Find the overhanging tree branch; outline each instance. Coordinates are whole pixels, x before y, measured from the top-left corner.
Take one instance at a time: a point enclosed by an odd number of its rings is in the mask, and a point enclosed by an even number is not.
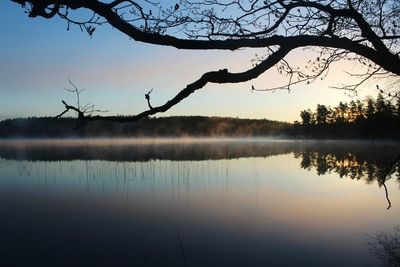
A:
[[[80,109],[76,107],[68,105],[63,100],[63,102],[67,110],[56,117],[60,117],[65,114],[69,110],[77,111],[80,116],[80,119],[89,121],[98,120],[104,120],[124,122],[137,121],[145,117],[166,111],[196,91],[202,88],[209,83],[217,83],[219,84],[245,82],[254,79],[272,67],[285,57],[292,48],[289,46],[283,46],[265,60],[251,69],[244,72],[236,73],[231,73],[226,69],[208,72],[202,75],[199,79],[188,85],[174,97],[161,106],[155,107],[133,116],[103,116],[99,115],[93,116],[84,116],[84,113],[78,112]]]
[[[157,107],[150,106],[150,94],[146,96],[150,110],[128,118],[132,120],[165,111],[208,83],[236,83],[253,79],[272,67],[269,63],[280,64],[282,73],[288,76],[287,86],[279,87],[289,89],[291,85],[313,82],[319,76],[326,75],[331,63],[344,59],[354,59],[365,65],[364,59],[368,59],[367,70],[360,83],[355,84],[362,84],[365,78],[369,79],[377,76],[376,68],[399,80],[400,73],[400,35],[397,23],[400,19],[400,3],[396,0],[373,0],[369,1],[355,0],[309,0],[233,1],[210,0],[204,1],[178,0],[173,3],[158,2],[150,0],[20,0],[11,0],[24,6],[28,11],[30,17],[40,16],[49,19],[57,15],[69,24],[76,25],[81,29],[85,29],[90,36],[94,33],[96,27],[106,23],[134,40],[151,44],[174,47],[178,49],[205,50],[235,50],[243,48],[265,48],[269,56],[255,67],[241,73],[231,73],[227,71],[213,71],[205,73],[200,79],[190,84],[164,105]],[[321,55],[313,63],[315,68],[314,73],[308,75],[305,70],[294,68],[284,59],[287,53],[295,49],[308,47],[321,48]],[[79,9],[86,10],[93,14],[88,17],[79,19],[70,14]],[[117,119],[113,117],[90,116],[91,119]],[[353,90],[358,86],[342,86]],[[280,47],[274,52],[273,47]]]

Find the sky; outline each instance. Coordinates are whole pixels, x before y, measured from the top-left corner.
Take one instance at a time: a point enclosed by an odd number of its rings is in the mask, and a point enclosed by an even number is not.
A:
[[[162,105],[190,83],[198,79],[204,72],[226,68],[230,71],[243,71],[250,67],[255,54],[263,54],[263,49],[244,49],[237,51],[191,51],[159,46],[136,42],[106,24],[98,28],[92,38],[77,28],[67,29],[66,22],[56,18],[49,20],[41,18],[29,18],[20,6],[8,0],[1,0],[0,8],[0,119],[34,116],[55,116],[63,111],[62,99],[71,104],[76,104],[76,97],[64,88],[71,88],[68,79],[72,80],[80,89],[86,89],[81,95],[81,104],[92,103],[99,109],[108,111],[105,115],[113,115],[117,114],[132,115],[148,109],[144,94],[153,88],[151,98],[153,106]],[[285,81],[273,71],[265,73],[256,79],[245,83],[220,85],[216,84],[209,84],[166,112],[156,116],[193,115],[267,119],[292,122],[300,119],[299,112],[306,108],[314,109],[319,104],[335,106],[341,101],[361,99],[368,95],[376,96],[375,84],[369,84],[359,89],[357,97],[332,87],[344,82],[348,79],[344,71],[358,70],[359,66],[347,63],[345,67],[339,64],[333,67],[327,79],[308,85],[294,86],[291,91],[261,92],[251,92],[252,85],[259,89],[281,84]],[[307,52],[296,50],[289,54],[288,60],[300,65],[308,60]]]

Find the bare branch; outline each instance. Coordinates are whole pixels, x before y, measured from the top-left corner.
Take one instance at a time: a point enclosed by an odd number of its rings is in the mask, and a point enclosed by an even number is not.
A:
[[[12,0],[25,8],[31,17],[40,16],[47,19],[57,16],[66,21],[68,26],[73,25],[92,36],[98,26],[106,23],[134,40],[151,44],[174,47],[180,49],[203,50],[235,50],[245,48],[265,48],[267,52],[265,56],[255,59],[256,66],[242,73],[231,73],[227,71],[211,71],[204,74],[200,79],[189,85],[164,105],[154,108],[150,102],[150,91],[145,96],[149,109],[135,116],[128,117],[123,120],[134,120],[165,111],[208,83],[234,83],[251,80],[275,65],[280,73],[288,78],[286,84],[273,88],[257,89],[253,87],[252,91],[273,91],[282,89],[290,91],[293,86],[303,83],[308,84],[320,79],[324,79],[333,63],[342,60],[356,60],[361,64],[367,64],[367,71],[360,76],[352,76],[359,79],[355,84],[339,86],[343,89],[354,91],[367,81],[375,77],[383,77],[383,73],[400,77],[400,32],[398,24],[400,17],[400,3],[396,0],[373,0],[369,1],[353,0],[304,0],[288,1],[284,0],[258,1],[182,0],[171,5],[169,1],[99,0]],[[292,66],[285,57],[289,52],[299,48],[311,48],[320,49],[321,53],[315,60],[310,60],[309,65],[302,69]],[[91,116],[96,110],[90,105],[82,109],[78,99],[76,109],[82,112],[85,118],[119,120],[115,117]],[[74,16],[74,11],[80,9],[88,11],[88,17]]]
[[[103,110],[95,109],[95,105],[89,103],[83,106],[81,106],[80,101],[80,94],[85,90],[83,89],[79,89],[69,78],[68,81],[73,88],[74,89],[65,88],[66,91],[73,93],[76,95],[77,102],[76,106],[70,105],[65,102],[67,101],[62,100],[63,105],[64,103],[65,110],[55,117],[55,118],[59,118],[61,117],[71,110],[76,112],[78,116],[78,120],[82,122],[93,115],[93,113],[98,113],[109,112],[105,110]]]
[[[78,119],[83,120],[85,117],[83,112],[78,108],[74,106],[68,105],[63,99],[62,101],[63,105],[64,103],[65,109],[63,112],[56,116],[56,118],[60,118],[61,117],[66,113],[71,110],[76,111],[78,115]]]
[[[148,107],[149,105],[150,110],[153,109],[153,108],[150,103],[150,94],[153,90],[152,88],[146,95],[145,93],[145,98],[147,101]]]
[[[153,107],[148,110],[133,116],[103,116],[99,115],[91,116],[86,116],[79,108],[67,105],[63,100],[63,102],[66,108],[66,111],[56,117],[63,116],[68,110],[81,111],[77,114],[83,115],[79,119],[91,121],[96,120],[104,120],[124,122],[136,121],[149,116],[166,111],[196,91],[202,88],[208,83],[217,83],[221,84],[230,83],[235,83],[248,81],[254,79],[272,67],[285,57],[290,50],[290,46],[282,47],[272,54],[269,57],[259,64],[244,72],[236,73],[231,73],[226,69],[204,73],[200,78],[187,86],[171,99],[161,106]],[[147,95],[150,95],[151,90]]]

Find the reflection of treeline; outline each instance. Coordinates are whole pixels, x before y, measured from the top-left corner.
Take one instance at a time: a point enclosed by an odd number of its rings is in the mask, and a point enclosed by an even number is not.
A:
[[[131,140],[127,139],[115,140],[99,140],[39,140],[35,141],[23,140],[16,140],[0,142],[0,158],[6,159],[38,161],[85,160],[100,160],[128,162],[133,161],[166,160],[192,161],[205,160],[232,159],[246,157],[266,157],[290,153],[299,145],[292,142],[281,141],[271,142],[264,142],[256,140],[247,140],[245,139],[232,141],[224,139],[210,139],[188,140],[170,139],[166,140],[158,139],[151,139]]]
[[[309,147],[300,152],[295,152],[295,157],[301,159],[301,168],[309,170],[315,169],[319,175],[323,175],[327,173],[337,173],[341,177],[347,177],[358,180],[362,179],[369,183],[377,180],[381,186],[387,178],[396,177],[400,182],[400,161],[394,162],[398,155],[400,148],[398,144],[381,146],[365,145],[355,146],[351,148],[336,146],[314,149],[316,148]]]
[[[205,136],[267,136],[292,135],[292,125],[289,123],[267,120],[229,118],[192,116],[185,117],[172,117],[150,118],[144,119],[137,122],[125,123],[98,121],[88,122],[77,128],[78,120],[71,118],[64,118],[60,119],[48,118],[9,119],[0,122],[0,137],[117,137],[150,137],[154,136],[161,137],[175,137],[190,136],[194,137]]]
[[[353,179],[363,179],[369,182],[378,180],[379,184],[383,183],[385,178],[396,177],[400,180],[400,161],[391,166],[392,162],[399,156],[400,144],[395,142],[339,141],[271,141],[260,139],[141,139],[134,140],[130,139],[104,139],[88,140],[72,139],[70,140],[13,140],[0,142],[0,158],[16,160],[45,161],[94,160],[117,161],[124,162],[158,160],[189,161],[229,159],[255,157],[266,157],[292,153],[297,158],[301,159],[301,167],[308,170],[315,169],[320,176],[331,172],[338,173],[340,177],[349,177]]]
[[[331,107],[319,104],[314,112],[309,109],[301,111],[300,116],[302,120],[302,125],[297,124],[297,128],[301,135],[308,137],[313,137],[322,138],[326,137],[341,138],[393,138],[397,139],[400,135],[400,98],[397,98],[396,102],[387,100],[379,93],[377,99],[367,98],[363,101],[358,100],[347,103],[340,102],[336,107]]]

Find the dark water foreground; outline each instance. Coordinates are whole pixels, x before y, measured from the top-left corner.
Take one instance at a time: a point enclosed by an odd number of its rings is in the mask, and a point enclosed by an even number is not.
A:
[[[275,141],[258,139],[232,140],[213,139],[191,140],[126,140],[0,141],[0,266],[273,266],[381,266],[385,259],[376,256],[379,251],[379,234],[393,233],[393,228],[400,223],[400,164],[391,164],[400,152],[398,143],[346,142],[309,142]]]

